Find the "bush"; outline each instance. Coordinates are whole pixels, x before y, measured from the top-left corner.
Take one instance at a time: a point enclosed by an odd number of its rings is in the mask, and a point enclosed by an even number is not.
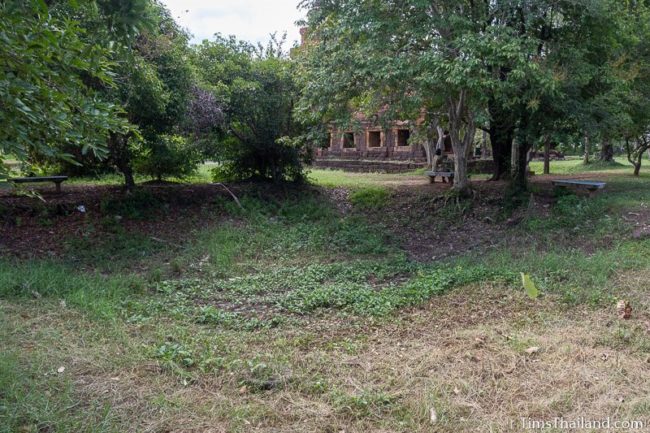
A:
[[[184,178],[194,173],[198,165],[202,160],[201,154],[197,149],[190,145],[187,139],[183,137],[175,135],[161,135],[151,142],[146,142],[143,150],[136,161],[135,167],[137,172],[147,175],[158,180],[168,177]]]
[[[222,142],[218,159],[221,164],[212,170],[215,181],[230,180],[264,179],[276,181],[300,181],[304,179],[303,164],[306,160],[300,145],[294,145],[292,140],[285,137],[274,142],[270,141],[266,143],[244,142],[232,139],[227,139]]]
[[[283,41],[272,39],[268,47],[261,51],[253,44],[217,36],[215,41],[206,42],[196,47],[195,60],[197,69],[207,87],[214,90],[216,98],[204,98],[205,104],[210,105],[217,101],[226,101],[223,105],[223,123],[214,151],[214,158],[220,165],[214,174],[216,180],[243,180],[253,178],[281,181],[297,181],[303,179],[302,163],[309,161],[310,153],[306,141],[299,138],[304,128],[293,119],[293,109],[300,90],[295,78],[297,74],[296,65],[282,48]],[[215,69],[214,64],[223,65]]]

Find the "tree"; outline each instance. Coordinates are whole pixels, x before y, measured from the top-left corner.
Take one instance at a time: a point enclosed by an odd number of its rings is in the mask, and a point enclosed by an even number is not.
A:
[[[124,177],[126,188],[131,189],[134,185],[134,169],[147,167],[147,174],[151,174],[150,167],[157,167],[156,177],[166,175],[159,170],[168,169],[167,175],[178,175],[179,171],[186,171],[187,166],[174,168],[169,165],[172,161],[181,162],[182,158],[169,158],[179,153],[195,155],[194,143],[186,140],[168,139],[172,136],[186,134],[186,115],[195,84],[194,73],[189,62],[188,35],[180,29],[166,9],[157,0],[107,0],[83,1],[78,9],[71,9],[66,2],[53,0],[57,8],[68,15],[74,15],[83,31],[84,42],[89,45],[110,48],[110,57],[113,67],[111,72],[115,85],[109,87],[99,80],[87,80],[89,85],[101,98],[122,108],[120,115],[121,121],[132,126],[127,130],[115,130],[110,133],[105,141],[106,157],[100,160],[91,156],[80,154],[65,144],[63,150],[75,155],[74,163],[83,165],[83,169],[73,171],[84,173],[117,169]],[[67,172],[72,171],[69,164],[64,164],[63,169]],[[181,150],[177,145],[182,142],[187,148]],[[146,158],[152,158],[151,164],[145,162]],[[171,145],[169,149],[164,148],[165,143]],[[196,157],[189,160],[196,164]]]
[[[119,106],[104,98],[92,83],[108,88],[115,87],[112,71],[115,67],[110,47],[87,43],[87,31],[73,17],[81,8],[73,6],[76,2],[58,2],[48,7],[45,2],[34,0],[9,0],[0,3],[0,33],[3,39],[0,49],[1,70],[0,77],[0,176],[7,175],[1,160],[10,155],[25,163],[34,154],[57,159],[71,160],[71,155],[62,150],[65,145],[80,149],[82,153],[102,157],[106,155],[106,140],[111,132],[126,133],[129,129],[128,123],[120,116],[122,111]]]
[[[630,38],[626,41],[626,48],[634,54],[625,59],[630,73],[625,76],[626,87],[624,108],[627,115],[627,121],[622,132],[628,161],[633,165],[635,177],[639,175],[643,159],[643,154],[650,149],[650,8],[644,2],[630,2],[628,6],[628,20],[625,34]]]
[[[531,42],[521,39],[513,29],[499,25],[486,25],[491,3],[443,0],[424,2],[413,0],[401,2],[378,2],[362,0],[336,1],[311,0],[302,3],[309,9],[308,21],[312,43],[308,45],[303,66],[304,93],[299,108],[299,115],[304,119],[319,118],[322,122],[353,123],[353,113],[360,112],[369,115],[379,112],[384,119],[418,119],[423,110],[429,114],[430,124],[439,121],[449,130],[455,155],[454,189],[465,194],[469,186],[465,161],[477,126],[486,124],[486,111],[512,111],[521,101],[509,97],[527,80],[535,80],[537,67],[522,54],[530,49]],[[501,157],[499,144],[508,141],[513,132],[497,130],[497,123],[492,123],[491,135],[496,158]],[[506,82],[502,72],[507,69],[511,80]],[[508,127],[515,130],[509,119]]]
[[[560,116],[546,121],[543,115],[551,110],[557,115],[571,113],[574,125],[596,124],[605,132],[617,109],[620,98],[616,96],[617,71],[615,60],[621,53],[621,23],[627,15],[619,2],[612,0],[537,1],[501,0],[487,2],[439,0],[429,1],[409,0],[398,2],[380,2],[369,0],[306,0],[301,4],[308,9],[309,43],[303,69],[305,91],[298,114],[305,119],[319,118],[323,122],[343,123],[355,112],[370,113],[379,111],[396,119],[417,119],[422,109],[429,113],[445,113],[440,120],[451,128],[471,131],[474,126],[489,132],[495,163],[494,180],[510,174],[515,190],[526,190],[528,153],[534,143],[539,142],[558,122]],[[461,122],[452,118],[452,107],[466,105]],[[466,182],[462,173],[456,173],[456,189],[465,189]],[[606,101],[610,102],[606,116],[597,117]],[[462,157],[462,140],[455,140]],[[451,131],[453,136],[462,137],[462,131]],[[557,109],[551,105],[559,101],[563,105]],[[562,121],[566,128],[571,122]]]
[[[220,175],[232,179],[245,179],[255,177],[274,180],[298,180],[302,178],[302,163],[308,156],[301,143],[293,139],[299,133],[299,127],[293,119],[292,112],[298,92],[293,76],[295,67],[283,50],[284,39],[277,40],[274,36],[267,46],[255,46],[235,39],[218,36],[215,41],[205,41],[195,48],[194,61],[206,89],[210,89],[222,108],[223,122],[220,133],[215,136],[214,156],[221,164],[218,170]]]
[[[177,175],[191,171],[187,164],[198,165],[197,151],[189,141],[170,137],[182,133],[196,80],[189,59],[188,36],[175,22],[166,8],[156,2],[146,2],[145,9],[147,18],[138,33],[121,39],[119,78],[120,86],[109,95],[125,107],[129,122],[138,126],[140,137],[129,134],[114,134],[109,141],[110,160],[124,176],[127,189],[134,187],[133,169],[132,162],[137,159],[139,168],[146,168],[146,173],[161,178],[167,175]],[[173,162],[180,164],[174,168]]]
[[[198,164],[203,161],[203,156],[198,148],[189,144],[187,138],[179,135],[157,135],[154,142],[143,143],[141,151],[138,154],[135,161],[135,168],[138,172],[154,178],[159,181],[166,177],[172,176],[179,178],[184,178],[194,173]]]

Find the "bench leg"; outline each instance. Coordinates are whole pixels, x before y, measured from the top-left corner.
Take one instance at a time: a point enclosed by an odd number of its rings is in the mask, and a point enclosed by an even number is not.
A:
[[[55,182],[55,188],[57,193],[61,193],[61,182]]]
[[[435,177],[431,176],[429,176],[429,183],[431,184],[435,183]]]

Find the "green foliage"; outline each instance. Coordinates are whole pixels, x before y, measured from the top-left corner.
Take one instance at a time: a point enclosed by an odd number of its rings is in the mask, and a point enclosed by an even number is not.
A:
[[[298,127],[293,120],[292,108],[299,92],[293,76],[295,68],[283,51],[282,41],[272,40],[265,52],[260,52],[253,45],[232,39],[218,38],[214,42],[205,41],[195,48],[194,59],[197,68],[203,79],[223,103],[226,126],[214,151],[216,160],[221,163],[215,170],[215,178],[239,179],[260,178],[276,181],[287,180],[294,181],[303,179],[302,164],[309,156],[302,144],[294,139],[298,131]]]
[[[479,267],[466,269],[461,267],[456,268],[436,269],[420,273],[405,284],[397,285],[390,284],[380,290],[367,283],[322,284],[318,288],[303,290],[294,290],[281,301],[282,306],[295,313],[307,314],[316,310],[327,308],[339,309],[363,315],[384,316],[397,309],[420,304],[435,295],[441,294],[456,286],[468,285],[472,283],[492,281],[499,278],[512,278],[510,274],[501,274],[497,271]]]
[[[428,130],[440,125],[448,129],[457,156],[466,144],[463,135],[473,139],[474,126],[481,125],[490,132],[495,162],[506,172],[513,159],[512,174],[518,190],[526,187],[526,154],[530,148],[546,140],[581,140],[585,137],[621,140],[647,130],[650,59],[647,41],[649,11],[646,2],[624,2],[609,0],[580,0],[560,3],[550,0],[525,3],[514,1],[477,2],[452,0],[384,2],[357,0],[342,2],[307,0],[308,42],[301,50],[299,75],[303,89],[296,111],[298,118],[311,127],[312,141],[325,125],[355,127],[361,114],[383,126],[399,119],[419,120],[418,129]],[[512,159],[510,154],[514,137],[519,156]],[[454,180],[459,184],[462,169]]]
[[[120,115],[122,110],[97,91],[98,87],[110,87],[114,85],[112,53],[108,46],[89,43],[87,31],[71,17],[78,11],[72,6],[78,2],[62,2],[56,7],[48,7],[44,1],[32,0],[22,1],[11,0],[0,3],[0,33],[2,40],[0,47],[0,60],[2,64],[0,78],[0,148],[0,177],[7,173],[2,160],[9,154],[21,161],[27,161],[32,154],[54,159],[65,159],[71,162],[71,156],[61,149],[65,146],[80,149],[81,153],[101,157],[106,155],[106,140],[110,131],[128,132],[128,125]]]
[[[158,358],[167,364],[177,364],[183,367],[191,367],[195,365],[195,361],[192,353],[182,345],[177,343],[167,343],[160,346],[156,349],[155,357]]]
[[[195,173],[198,166],[202,159],[200,151],[191,145],[186,138],[180,136],[158,135],[151,144],[145,144],[143,149],[135,163],[135,167],[138,172],[156,179],[161,180],[165,177],[185,178]]]
[[[349,199],[355,205],[366,209],[379,208],[384,205],[389,197],[389,193],[385,188],[375,187],[369,187],[356,190],[351,193]]]
[[[521,273],[522,284],[525,291],[529,298],[533,299],[537,299],[539,295],[539,291],[529,275],[524,273]]]

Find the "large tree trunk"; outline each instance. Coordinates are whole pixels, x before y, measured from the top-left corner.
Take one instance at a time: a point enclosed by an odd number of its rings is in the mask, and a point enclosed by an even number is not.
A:
[[[467,169],[468,153],[470,149],[476,129],[473,116],[467,112],[467,91],[461,90],[457,100],[451,99],[448,102],[449,114],[449,133],[452,143],[454,154],[454,190],[460,195],[468,195],[470,191],[470,186]],[[461,139],[461,132],[464,118],[466,123],[464,136]]]
[[[514,141],[512,146],[513,150],[512,167],[512,181],[514,189],[518,191],[525,191],[528,185],[527,181],[528,169],[528,159],[527,157],[529,146],[526,142]]]
[[[518,131],[519,131],[517,139],[513,141],[512,150],[512,185],[514,193],[526,191],[528,186],[527,182],[528,174],[528,153],[531,147],[527,137],[527,131],[529,119],[529,116],[525,108],[521,108],[519,126]]]
[[[490,116],[490,125],[489,132],[492,149],[492,153],[494,164],[494,168],[493,175],[491,180],[497,180],[505,178],[510,174],[511,166],[511,155],[515,126],[511,110],[505,110],[493,99],[488,100],[488,108]]]
[[[550,137],[546,136],[548,137],[545,137],[544,146],[544,161],[543,174],[548,175],[546,174],[550,174],[550,149],[551,145],[550,141]]]
[[[606,136],[603,140],[601,147],[600,155],[599,160],[605,162],[611,162],[613,161],[614,153],[613,145],[611,143],[610,139]]]
[[[124,176],[125,187],[126,191],[130,191],[134,189],[135,185],[133,170],[131,164],[131,153],[128,145],[129,135],[113,133],[109,136],[108,145],[111,159],[118,170]]]
[[[466,194],[469,190],[470,186],[467,167],[467,162],[468,160],[465,152],[461,153],[455,153],[454,160],[454,189],[462,195]],[[456,152],[456,147],[454,147],[454,151]]]
[[[134,178],[133,171],[130,165],[126,165],[128,166],[124,166],[121,170],[123,174],[125,182],[125,187],[126,191],[132,191],[135,187],[135,183]]]

